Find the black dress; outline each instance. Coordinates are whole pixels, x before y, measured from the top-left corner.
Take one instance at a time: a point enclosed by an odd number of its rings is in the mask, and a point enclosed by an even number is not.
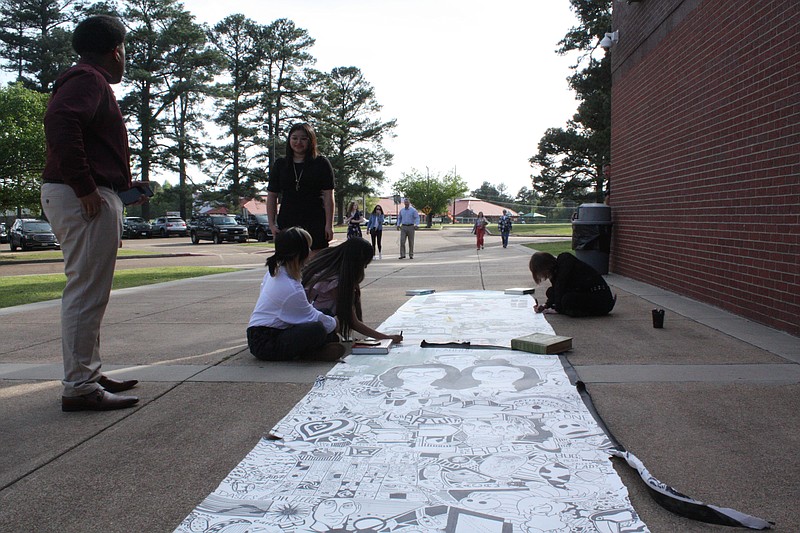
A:
[[[310,233],[313,239],[312,249],[316,250],[325,248],[329,245],[325,235],[325,211],[322,196],[322,191],[335,189],[335,185],[333,168],[327,158],[320,156],[314,159],[307,160],[301,163],[293,163],[290,158],[279,158],[271,169],[267,191],[280,194],[280,205],[276,223],[281,230],[298,225]]]
[[[553,308],[560,313],[571,317],[600,316],[608,314],[614,308],[615,300],[609,287],[600,274],[589,265],[577,259],[574,255],[564,252],[557,257],[557,265],[551,279],[552,286],[546,290],[547,300],[546,307]]]

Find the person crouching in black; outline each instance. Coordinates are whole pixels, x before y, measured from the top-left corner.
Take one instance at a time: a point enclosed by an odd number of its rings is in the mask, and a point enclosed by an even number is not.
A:
[[[551,285],[546,292],[547,300],[545,304],[537,305],[535,309],[536,313],[558,313],[573,317],[598,316],[606,315],[613,309],[616,299],[603,277],[588,264],[581,261],[568,252],[562,253],[557,257],[545,252],[536,252],[531,258],[529,266],[534,282],[538,284],[549,278]]]

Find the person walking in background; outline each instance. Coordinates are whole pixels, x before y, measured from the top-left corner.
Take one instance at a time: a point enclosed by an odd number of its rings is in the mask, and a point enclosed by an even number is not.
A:
[[[250,318],[247,330],[248,347],[256,358],[267,361],[304,360],[336,361],[345,354],[346,349],[338,340],[336,332],[339,325],[336,319],[317,310],[309,303],[300,281],[303,265],[310,254],[312,238],[308,232],[298,226],[282,230],[274,237],[275,253],[266,260],[268,271],[263,278],[258,299]]]
[[[498,221],[498,229],[501,235],[502,242],[503,248],[507,248],[509,235],[512,228],[512,223],[511,218],[508,213],[506,209],[503,209],[502,214]]]
[[[382,259],[382,230],[384,222],[384,214],[381,206],[376,204],[369,218],[367,226],[374,252],[377,256],[379,260]]]
[[[488,232],[488,221],[485,217],[482,211],[478,213],[478,216],[473,227],[473,232],[476,236],[476,245],[478,250],[484,249],[484,237]]]
[[[581,261],[569,252],[560,253],[557,258],[547,252],[535,252],[529,261],[529,267],[536,285],[548,279],[552,285],[546,290],[547,302],[534,308],[537,313],[560,313],[571,317],[600,316],[608,314],[613,308],[616,300],[603,277],[590,265]]]
[[[404,208],[401,209],[398,214],[396,226],[400,233],[400,255],[399,259],[404,259],[406,255],[406,238],[408,241],[408,248],[409,258],[413,260],[414,250],[414,239],[415,231],[418,227],[420,218],[416,209],[410,205],[410,199],[404,198]]]
[[[313,238],[312,255],[317,251],[326,248],[333,237],[334,183],[334,171],[328,159],[319,154],[316,135],[311,125],[303,123],[292,126],[287,137],[286,156],[276,160],[270,171],[266,206],[270,228],[274,237],[283,229],[296,226],[306,229]],[[278,213],[278,195],[282,197]]]
[[[130,153],[125,123],[111,85],[121,82],[125,68],[125,28],[119,19],[109,16],[92,16],[80,22],[73,33],[72,44],[81,59],[57,79],[44,119],[47,157],[42,177],[41,197],[42,207],[61,245],[67,282],[63,291],[61,307],[62,351],[64,366],[63,390],[61,403],[63,411],[108,410],[131,407],[139,401],[137,397],[116,394],[136,386],[137,380],[117,381],[102,374],[99,347],[100,328],[110,296],[117,253],[121,238],[123,205],[117,193],[131,189],[133,185],[130,168]],[[140,205],[148,200],[143,194],[133,205]]]
[[[362,238],[361,224],[364,222],[363,214],[359,209],[358,201],[351,201],[346,214],[345,223],[348,223],[347,240],[356,237]]]
[[[339,333],[343,339],[349,339],[351,330],[375,339],[391,339],[396,343],[402,342],[403,336],[398,334],[385,334],[369,327],[363,322],[360,285],[365,276],[365,270],[373,258],[374,249],[364,238],[352,238],[339,245],[320,252],[303,270],[302,281],[308,299],[315,308],[323,312],[337,317],[339,324]]]

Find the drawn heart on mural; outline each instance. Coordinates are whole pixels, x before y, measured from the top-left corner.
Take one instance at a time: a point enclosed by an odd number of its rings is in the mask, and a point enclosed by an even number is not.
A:
[[[305,440],[316,439],[329,435],[340,432],[352,426],[352,422],[341,419],[329,419],[331,420],[309,422],[298,425],[297,430]]]

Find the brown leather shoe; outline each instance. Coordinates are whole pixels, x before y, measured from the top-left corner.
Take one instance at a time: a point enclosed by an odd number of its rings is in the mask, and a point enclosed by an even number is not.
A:
[[[338,361],[340,359],[346,354],[346,348],[343,344],[336,342],[328,343],[316,351],[312,352],[307,358],[309,360],[332,362]]]
[[[121,392],[128,390],[134,387],[138,384],[138,380],[128,380],[122,381],[113,379],[104,375],[98,380],[98,384],[107,391],[115,394]]]
[[[102,390],[98,390],[85,395],[74,397],[62,397],[62,411],[68,412],[89,410],[94,411],[102,411],[120,409],[131,407],[139,401],[139,397],[117,395]]]

